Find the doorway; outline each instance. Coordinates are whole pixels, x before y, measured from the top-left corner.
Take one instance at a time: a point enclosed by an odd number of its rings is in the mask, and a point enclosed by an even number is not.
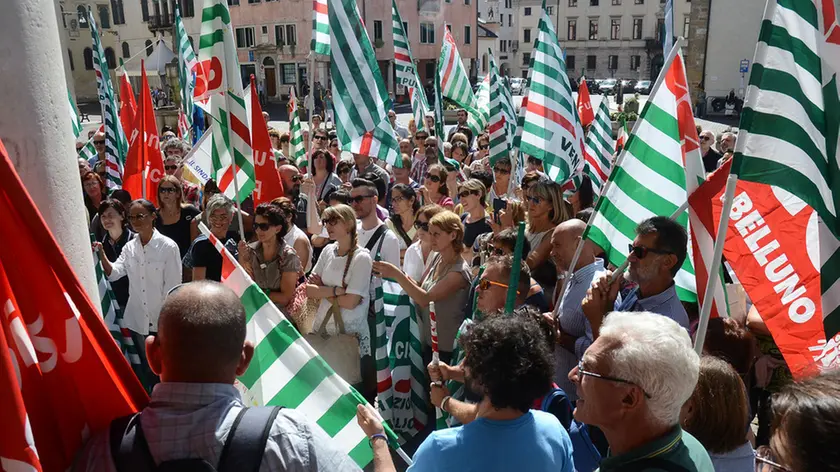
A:
[[[272,98],[276,96],[276,75],[274,67],[265,67],[266,96]]]

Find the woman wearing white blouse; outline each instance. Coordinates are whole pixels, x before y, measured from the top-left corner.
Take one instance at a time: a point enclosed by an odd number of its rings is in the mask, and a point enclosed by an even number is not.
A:
[[[150,334],[156,334],[159,314],[165,297],[170,290],[182,282],[182,265],[178,245],[171,239],[163,235],[154,228],[156,210],[153,204],[147,200],[139,199],[130,203],[128,207],[128,219],[137,236],[128,242],[115,262],[111,263],[105,256],[101,243],[94,243],[94,247],[98,254],[106,275],[111,282],[127,275],[129,282],[129,296],[124,315],[125,326],[130,331],[135,345],[138,349],[143,365],[147,366],[145,354],[145,338]]]

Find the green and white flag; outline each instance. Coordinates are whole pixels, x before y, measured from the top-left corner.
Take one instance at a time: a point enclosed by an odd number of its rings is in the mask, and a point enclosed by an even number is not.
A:
[[[392,29],[394,40],[396,83],[407,87],[412,105],[412,113],[418,130],[425,130],[425,115],[429,108],[425,93],[418,76],[408,38],[396,4],[396,0],[392,0]]]
[[[247,124],[249,119],[229,11],[226,0],[206,0],[202,13],[202,21],[199,54],[203,79],[196,91],[195,100],[208,99],[208,113],[214,122],[210,129],[212,141],[212,174],[221,191],[230,198],[241,202],[251,194],[255,185],[255,178],[249,128]],[[234,180],[234,163],[237,172]]]
[[[345,381],[336,374],[325,361],[306,341],[275,305],[253,281],[223,245],[201,222],[198,229],[211,241],[222,256],[222,284],[236,292],[245,308],[247,320],[247,339],[255,345],[254,356],[246,372],[236,380],[235,386],[242,393],[243,401],[248,405],[276,405],[294,409],[322,428],[335,441],[336,448],[345,451],[361,468],[370,463],[373,457],[368,438],[357,423],[356,412],[357,405],[366,403],[365,399]],[[386,424],[386,430],[392,446],[396,446],[397,436]]]
[[[124,325],[122,311],[118,304],[110,284],[105,275],[101,263],[96,254],[94,254],[95,266],[95,272],[97,279],[100,298],[100,305],[102,312],[104,322],[128,361],[133,366],[139,366],[141,362],[137,349],[132,339],[128,330]]]
[[[515,124],[515,116],[512,103],[508,100],[510,96],[506,93],[507,87],[504,80],[499,74],[492,51],[488,51],[489,57],[489,70],[488,75],[490,82],[490,120],[489,124],[490,144],[489,157],[490,165],[494,166],[498,161],[505,159],[509,160],[512,147],[512,141]]]
[[[598,201],[592,223],[583,234],[606,251],[608,262],[619,267],[627,258],[629,245],[634,241],[636,226],[644,220],[656,216],[670,217],[687,202],[687,196],[697,188],[705,177],[693,115],[691,111],[684,66],[678,44],[672,50],[626,145],[613,168],[604,193]],[[682,301],[697,302],[695,274],[689,249],[687,258],[675,278],[676,291]],[[688,213],[683,210],[674,220],[688,228]]]
[[[68,103],[70,112],[70,116],[72,128],[75,138],[78,139],[81,134],[83,128],[82,127],[80,118],[77,109],[76,105],[74,101],[71,93],[68,88],[67,95],[68,93]]]
[[[520,147],[521,152],[543,161],[546,173],[555,182],[563,184],[573,176],[576,170],[582,163],[582,138],[576,129],[576,105],[572,95],[563,54],[550,18],[543,7],[539,27],[539,31],[533,51],[527,103],[523,100],[524,111]]]
[[[422,360],[422,351],[415,307],[408,296],[399,284],[392,280],[374,277],[375,290],[374,307],[376,313],[375,354],[378,389],[378,404],[381,415],[400,436],[400,441],[405,441],[423,429],[427,421],[425,384],[426,380],[425,367]]]
[[[304,146],[304,142],[301,124],[299,117],[299,104],[295,92],[295,86],[290,87],[290,98],[288,104],[289,122],[290,126],[289,131],[290,139],[289,148],[290,156],[288,156],[289,160],[295,164],[300,169],[307,169],[309,164],[306,150]]]
[[[313,0],[313,10],[312,37],[310,47],[312,52],[323,55],[330,55],[330,34],[328,12],[328,4],[327,0]]]
[[[103,119],[106,141],[106,185],[108,189],[114,189],[121,188],[123,169],[128,151],[128,143],[119,118],[119,108],[116,101],[105,55],[92,10],[88,9],[88,18],[93,44],[93,62],[98,90],[98,98],[104,114]]]
[[[360,154],[383,160],[396,167],[402,166],[398,143],[387,114],[392,105],[376,60],[375,53],[369,37],[362,24],[356,0],[328,0],[330,44],[332,48],[331,65],[332,93],[338,139],[344,151]]]
[[[181,111],[186,129],[182,129],[182,136],[187,136],[193,125],[194,94],[195,82],[193,69],[198,63],[196,56],[189,41],[189,38],[180,15],[180,9],[176,4],[175,17],[175,41],[178,46],[179,79],[181,103]]]
[[[468,112],[468,120],[467,124],[475,136],[482,133],[487,123],[489,112],[486,107],[480,111],[477,99],[472,89],[467,71],[463,63],[451,32],[447,25],[444,29],[440,56],[438,62],[438,72],[442,96],[450,100]]]
[[[796,196],[814,208],[821,219],[819,235],[823,323],[829,340],[840,331],[840,247],[840,145],[840,100],[838,90],[838,74],[840,70],[840,26],[834,4],[829,0],[769,0],[759,36],[740,124],[732,170],[742,180],[773,185]]]
[[[610,119],[610,113],[605,98],[599,106],[586,138],[584,150],[585,172],[590,178],[595,196],[599,195],[602,188],[610,174],[612,166],[612,156],[615,151],[615,143],[612,137],[612,123]]]

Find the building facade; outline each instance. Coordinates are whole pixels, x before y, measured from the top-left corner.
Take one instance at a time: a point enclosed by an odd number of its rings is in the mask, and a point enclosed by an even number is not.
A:
[[[493,32],[496,37],[494,53],[501,75],[508,75],[511,68],[511,59],[515,53],[511,51],[515,48],[514,44],[518,44],[517,14],[514,0],[479,0],[477,13],[478,19],[488,30]],[[486,52],[486,48],[480,48],[479,55],[483,64],[483,56]],[[480,71],[478,75],[483,75]]]

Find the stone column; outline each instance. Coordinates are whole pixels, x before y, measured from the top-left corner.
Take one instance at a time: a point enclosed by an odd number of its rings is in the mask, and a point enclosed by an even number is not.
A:
[[[689,29],[688,45],[686,49],[686,59],[685,57],[686,72],[689,88],[692,98],[692,108],[696,102],[700,84],[704,78],[708,32],[710,9],[712,0],[692,0]]]
[[[0,135],[21,178],[92,301],[99,300],[98,289],[93,269],[93,260],[68,108],[64,64],[54,0],[27,0],[4,2],[4,11],[0,18],[0,101],[4,109],[0,116]]]

